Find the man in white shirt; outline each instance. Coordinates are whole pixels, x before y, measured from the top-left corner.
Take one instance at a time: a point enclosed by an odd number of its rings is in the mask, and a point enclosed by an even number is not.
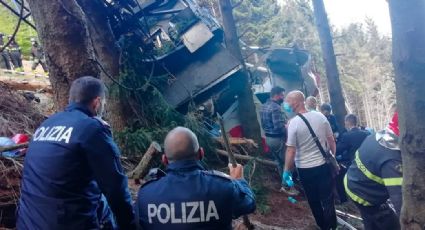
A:
[[[334,204],[333,189],[333,180],[331,171],[318,147],[315,142],[305,122],[299,116],[295,116],[289,123],[288,130],[287,147],[285,164],[284,179],[290,185],[292,181],[292,176],[290,172],[293,167],[294,163],[298,170],[299,176],[307,197],[309,205],[317,224],[323,230],[336,229],[336,216]],[[310,124],[325,150],[330,150],[334,154],[336,151],[336,146],[332,131],[329,123],[324,115],[315,111],[307,111],[305,107],[305,98],[303,93],[299,91],[292,91],[287,95],[284,107],[287,111],[291,110],[297,114],[302,114]]]

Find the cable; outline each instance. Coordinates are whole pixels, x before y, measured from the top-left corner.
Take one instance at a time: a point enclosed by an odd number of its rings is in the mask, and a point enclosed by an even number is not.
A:
[[[20,9],[19,19],[14,31],[11,37],[7,43],[0,49],[0,53],[4,51],[11,43],[14,40],[17,33],[20,27],[22,19],[23,19],[24,6],[22,4],[21,6],[21,11]]]
[[[131,91],[135,91],[144,90],[146,87],[147,82],[148,84],[148,80],[142,87],[136,88],[132,88],[124,85],[117,80],[107,72],[103,66],[98,60],[94,59],[92,59],[100,68],[103,73],[111,80],[116,84],[122,88]],[[153,62],[149,79],[153,76],[155,64]]]

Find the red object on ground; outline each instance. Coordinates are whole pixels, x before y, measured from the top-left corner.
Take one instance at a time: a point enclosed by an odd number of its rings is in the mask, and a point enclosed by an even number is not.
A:
[[[29,139],[28,135],[24,134],[17,134],[13,136],[12,139],[16,144],[20,144],[25,143],[29,141]]]
[[[242,126],[240,125],[238,125],[234,127],[229,130],[229,135],[232,137],[238,138],[242,138],[243,137],[243,133]]]
[[[388,126],[388,128],[394,132],[398,137],[399,135],[399,129],[398,116],[398,112],[395,112]]]

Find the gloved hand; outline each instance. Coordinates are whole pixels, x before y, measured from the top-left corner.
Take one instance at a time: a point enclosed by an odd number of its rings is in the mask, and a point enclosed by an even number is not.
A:
[[[289,171],[284,171],[283,175],[282,176],[283,180],[282,183],[288,185],[286,186],[290,187],[294,186],[294,183],[292,179],[292,173]]]
[[[341,161],[342,159],[342,155],[337,155],[336,158],[337,161]]]

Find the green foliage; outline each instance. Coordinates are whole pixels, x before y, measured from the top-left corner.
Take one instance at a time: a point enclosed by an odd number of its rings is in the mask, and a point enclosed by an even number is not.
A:
[[[205,149],[207,153],[211,153],[215,149],[209,136],[195,115],[191,113],[185,116],[179,113],[169,106],[156,86],[163,82],[158,80],[162,77],[151,76],[151,66],[148,64],[143,64],[142,59],[146,58],[139,50],[137,46],[138,42],[129,37],[122,40],[121,44],[123,49],[122,56],[123,63],[121,69],[121,84],[125,86],[130,86],[136,90],[119,89],[119,95],[127,108],[129,108],[128,127],[115,135],[120,146],[125,146],[123,153],[125,155],[143,154],[152,141],[162,142],[169,131],[178,126],[183,126],[191,129],[196,133],[201,144]],[[117,90],[113,90],[114,95],[118,95]]]
[[[37,37],[37,32],[28,25],[23,22],[21,22],[20,28],[17,34],[16,40],[17,42],[20,46],[22,50],[24,56],[28,57],[30,54],[31,45],[30,38],[35,37]],[[0,5],[0,32],[1,32],[8,35],[12,34],[16,26],[18,21],[18,17],[16,16],[2,5]],[[8,38],[4,38],[4,42],[6,43]],[[7,0],[5,1],[8,2]]]
[[[257,210],[260,214],[265,215],[269,213],[270,211],[270,207],[268,204],[268,199],[267,201],[268,193],[268,189],[264,186],[263,182],[263,178],[266,176],[264,172],[264,166],[258,164],[254,164],[254,160],[249,160],[244,166],[244,178],[246,178],[250,184],[250,186],[254,193],[257,206]]]
[[[235,8],[234,13],[239,35],[242,35],[242,40],[249,45],[269,46],[272,42],[273,36],[273,31],[276,24],[275,15],[277,15],[279,11],[279,7],[276,0],[252,0],[250,1],[243,1],[239,6]]]

